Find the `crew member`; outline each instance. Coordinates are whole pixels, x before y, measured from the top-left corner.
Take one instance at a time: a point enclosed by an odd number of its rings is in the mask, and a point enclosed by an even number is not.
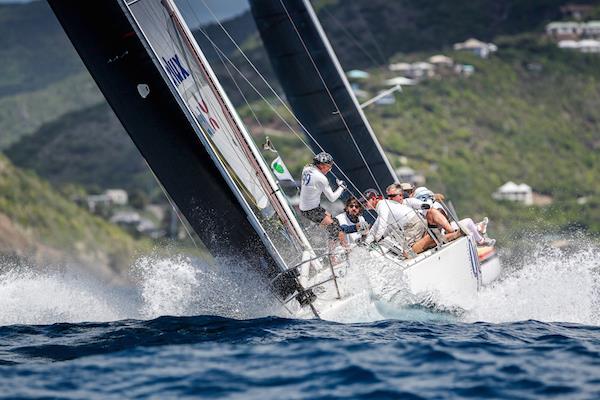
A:
[[[305,166],[302,173],[302,177],[299,208],[303,216],[313,222],[323,225],[332,239],[338,239],[345,247],[346,243],[345,238],[338,221],[332,217],[330,213],[320,206],[321,194],[324,194],[330,202],[336,201],[341,195],[346,188],[344,181],[336,180],[338,187],[335,192],[331,188],[328,180],[325,175],[330,172],[333,166],[333,159],[331,155],[325,152],[321,152],[313,157],[313,163]]]

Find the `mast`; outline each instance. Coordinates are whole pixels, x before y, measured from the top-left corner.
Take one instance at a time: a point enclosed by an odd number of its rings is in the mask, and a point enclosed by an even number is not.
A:
[[[309,141],[315,152],[324,150],[332,154],[338,169],[336,175],[341,172],[357,187],[349,187],[355,196],[368,188],[384,188],[397,178],[375,135],[350,87],[339,62],[308,0],[250,0],[253,15],[272,64],[294,113],[315,140]]]

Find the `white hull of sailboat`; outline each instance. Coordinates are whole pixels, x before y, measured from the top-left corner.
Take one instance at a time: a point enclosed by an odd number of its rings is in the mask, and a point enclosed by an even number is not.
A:
[[[337,289],[334,281],[329,281],[314,290],[318,298],[312,304],[322,319],[344,322],[371,321],[385,319],[377,306],[379,303],[386,304],[385,309],[389,309],[389,305],[401,307],[417,303],[429,306],[438,306],[444,309],[469,309],[476,297],[478,288],[476,269],[470,254],[468,238],[461,238],[453,242],[445,245],[441,250],[433,252],[429,251],[412,260],[400,262],[391,260],[374,251],[370,253],[367,260],[362,256],[359,263],[351,257],[350,262],[336,267]],[[313,282],[322,281],[331,276],[330,272],[323,271],[320,275],[313,278]],[[297,316],[312,317],[313,313],[306,306]]]
[[[481,265],[482,283],[484,285],[488,285],[497,279],[498,279],[502,271],[501,263],[500,262],[500,258],[496,255],[484,261]]]

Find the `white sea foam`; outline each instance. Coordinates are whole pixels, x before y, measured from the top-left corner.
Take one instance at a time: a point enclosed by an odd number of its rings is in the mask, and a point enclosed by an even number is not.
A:
[[[476,306],[465,315],[465,321],[507,322],[533,319],[547,322],[556,321],[600,325],[599,305],[600,297],[599,285],[600,265],[600,249],[594,244],[580,237],[576,245],[565,251],[554,248],[541,241],[533,252],[510,265],[503,264],[506,270],[504,278],[489,287],[484,288],[479,294]]]
[[[124,293],[115,288],[78,273],[53,270],[49,271],[37,271],[32,268],[21,267],[14,268],[4,265],[5,272],[0,275],[0,325],[23,324],[48,324],[57,322],[106,321],[128,318],[135,314],[135,308]]]
[[[269,293],[264,282],[237,260],[223,260],[211,265],[181,256],[173,257],[146,256],[138,259],[130,269],[134,283],[131,287],[117,287],[80,272],[64,269],[41,270],[31,267],[0,265],[0,325],[21,324],[47,324],[61,322],[106,321],[125,319],[149,319],[164,315],[215,315],[243,319],[272,315],[289,316]],[[481,291],[475,305],[459,318],[465,321],[510,322],[530,319],[600,325],[600,248],[581,239],[577,247],[562,251],[542,243],[528,256],[508,264],[504,261],[505,272],[501,280]],[[370,282],[380,290],[357,297],[370,304],[346,306],[339,320],[346,322],[364,322],[382,318],[430,320],[440,319],[440,314],[408,306],[414,299],[403,289],[398,287],[394,267],[390,266],[378,281]],[[360,291],[365,277],[359,274],[344,283],[342,290]],[[368,261],[361,262],[361,255],[354,255],[353,264],[367,271],[369,267]]]
[[[131,269],[134,284],[129,287],[115,286],[79,271],[64,269],[44,269],[0,264],[0,325],[25,324],[48,324],[60,322],[107,321],[126,319],[149,319],[164,315],[184,316],[189,315],[217,315],[233,318],[255,318],[270,315],[283,315],[282,309],[266,289],[257,274],[240,268],[240,263],[219,262],[216,267],[184,257],[170,257],[147,256],[139,258]]]

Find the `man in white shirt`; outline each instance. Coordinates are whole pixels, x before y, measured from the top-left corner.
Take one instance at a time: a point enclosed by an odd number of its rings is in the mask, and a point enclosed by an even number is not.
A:
[[[345,202],[344,212],[343,212],[335,217],[338,221],[342,230],[345,234],[345,237],[348,244],[354,244],[363,237],[362,236],[367,234],[368,228],[368,224],[362,215],[363,207],[359,201],[355,197],[351,197]]]
[[[310,164],[303,168],[300,195],[300,202],[299,207],[302,215],[311,221],[324,226],[332,239],[339,239],[342,244],[346,245],[344,235],[337,220],[332,218],[331,214],[320,206],[321,195],[324,193],[328,200],[332,202],[336,201],[347,187],[343,181],[337,180],[338,187],[335,193],[331,188],[328,180],[325,175],[331,171],[333,164],[333,160],[331,155],[325,152],[321,152],[314,157],[313,164]]]
[[[400,184],[392,184],[386,189],[387,195],[387,200],[383,200],[378,196],[369,195],[365,194],[368,207],[374,208],[377,212],[378,216],[369,233],[366,239],[366,243],[376,242],[395,233],[399,236],[404,238],[407,245],[410,246],[415,253],[420,253],[427,249],[435,246],[435,242],[427,232],[427,222],[437,220],[436,214],[440,212],[434,209],[430,209],[428,204],[412,198],[408,200],[403,199],[403,191]],[[446,234],[446,240],[453,240],[460,236],[460,231],[454,232],[448,224],[448,228],[450,233]],[[417,210],[426,209],[425,219],[420,218],[417,214]]]

